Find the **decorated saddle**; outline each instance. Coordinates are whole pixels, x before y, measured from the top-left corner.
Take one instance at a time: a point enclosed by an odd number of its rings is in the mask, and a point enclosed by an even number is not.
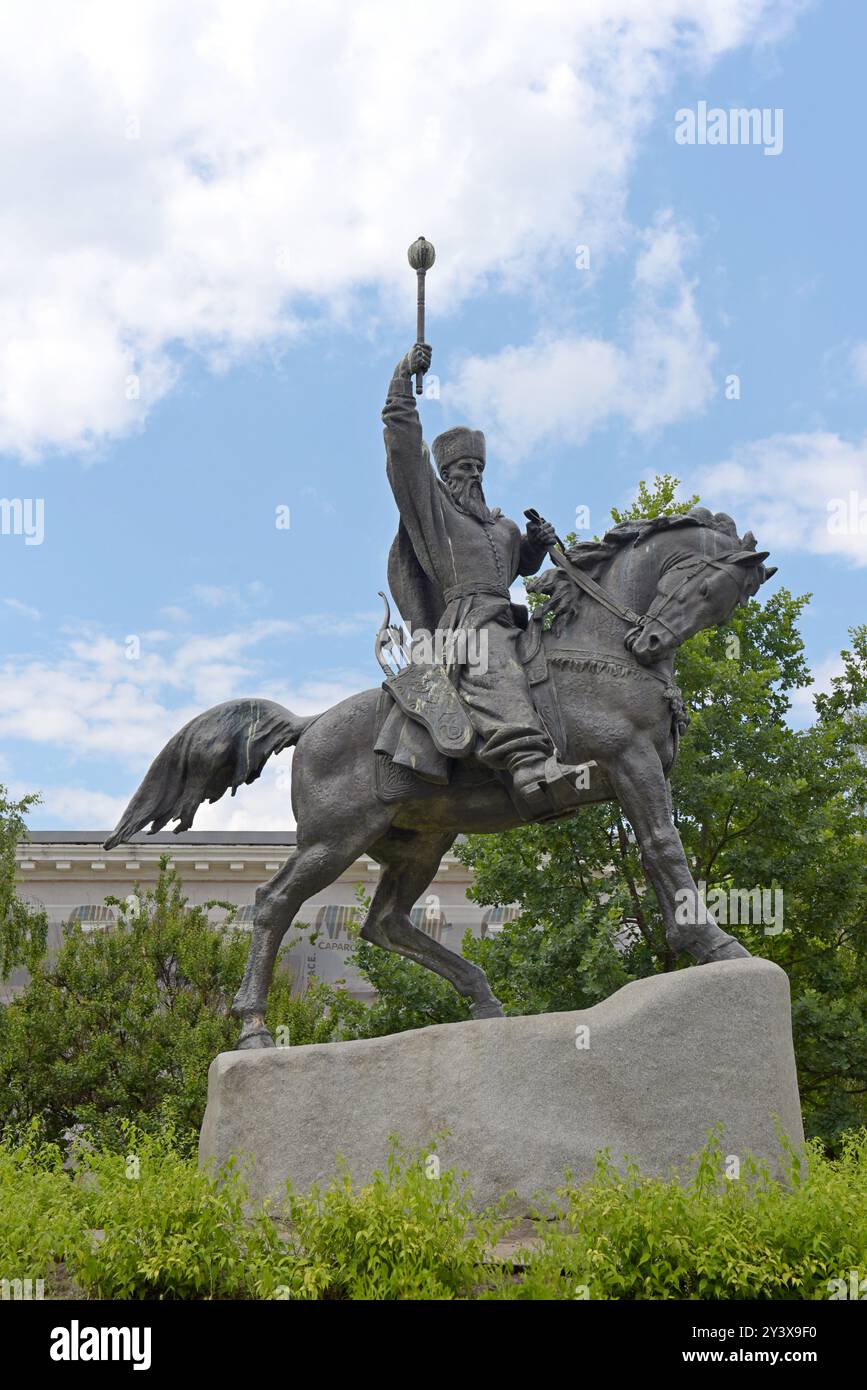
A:
[[[378,732],[374,747],[378,789],[384,800],[394,800],[419,788],[419,781],[434,786],[448,786],[455,762],[471,759],[476,747],[476,734],[467,708],[442,663],[411,661],[405,667],[392,670],[382,653],[402,650],[400,629],[391,627],[388,602],[383,594],[386,615],[377,635],[376,656],[386,676],[379,713]],[[550,680],[542,639],[542,624],[531,621],[522,631],[517,645],[538,713],[556,748],[563,748],[562,726],[554,686]],[[479,767],[479,780],[493,780],[493,773]]]

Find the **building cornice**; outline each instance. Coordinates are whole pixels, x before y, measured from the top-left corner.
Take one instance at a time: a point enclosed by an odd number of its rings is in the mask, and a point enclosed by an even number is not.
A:
[[[278,871],[296,849],[295,830],[282,832],[186,832],[179,834],[136,835],[130,843],[107,852],[102,846],[110,831],[36,831],[16,847],[17,878],[21,885],[61,879],[77,881],[97,879],[150,882],[157,878],[161,856],[166,856],[185,882],[206,881],[211,877],[261,883]],[[339,876],[339,882],[377,879],[381,868],[370,856],[362,855]],[[471,875],[451,852],[445,856],[437,876],[447,874],[451,882],[470,882]]]

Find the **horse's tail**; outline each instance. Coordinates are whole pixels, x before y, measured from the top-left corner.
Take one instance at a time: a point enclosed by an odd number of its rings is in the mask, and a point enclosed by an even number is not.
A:
[[[175,834],[188,829],[200,804],[217,801],[231,786],[233,796],[237,786],[257,780],[269,756],[295,744],[303,732],[316,716],[298,717],[277,702],[249,698],[224,702],[197,716],[172,737],[153,762],[104,848],[110,849],[125,842],[150,822],[150,834],[157,833],[169,820],[179,819]]]

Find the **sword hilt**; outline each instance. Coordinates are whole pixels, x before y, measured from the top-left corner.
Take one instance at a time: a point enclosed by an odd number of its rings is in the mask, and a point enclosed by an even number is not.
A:
[[[524,509],[524,515],[528,520],[539,523],[543,522],[544,520],[535,508]],[[560,537],[555,532],[555,537],[556,543],[560,550],[565,552],[566,546]]]

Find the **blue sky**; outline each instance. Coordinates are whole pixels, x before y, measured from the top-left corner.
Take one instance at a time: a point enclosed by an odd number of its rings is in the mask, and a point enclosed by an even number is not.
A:
[[[414,339],[415,287],[405,248],[421,232],[438,248],[428,280],[428,333],[441,396],[421,403],[427,438],[462,420],[488,432],[487,499],[515,517],[533,505],[565,532],[586,504],[593,532],[655,472],[672,472],[771,550],[779,584],[815,595],[802,625],[818,684],[827,683],[850,625],[864,621],[867,522],[830,534],[828,503],[853,491],[867,505],[867,323],[865,319],[862,71],[867,12],[857,3],[763,4],[758,0],[609,0],[502,7],[496,27],[456,3],[423,17],[394,5],[324,6],[300,19],[280,7],[144,3],[127,15],[87,2],[59,8],[46,3],[3,21],[4,93],[13,137],[3,154],[13,210],[0,232],[6,276],[0,430],[3,497],[45,500],[44,542],[0,534],[4,655],[0,687],[0,778],[16,792],[42,792],[33,827],[105,828],[114,822],[150,760],[180,723],[217,700],[254,692],[311,712],[379,679],[372,648],[395,513],[384,472],[379,412],[393,364]],[[678,145],[674,113],[699,104],[783,110],[783,150],[769,157],[759,145]],[[251,789],[198,815],[202,828],[281,828],[290,824],[286,754]],[[740,377],[740,399],[724,397],[729,374]],[[589,270],[575,267],[576,246],[589,246]],[[290,507],[289,530],[274,525],[279,505]]]

